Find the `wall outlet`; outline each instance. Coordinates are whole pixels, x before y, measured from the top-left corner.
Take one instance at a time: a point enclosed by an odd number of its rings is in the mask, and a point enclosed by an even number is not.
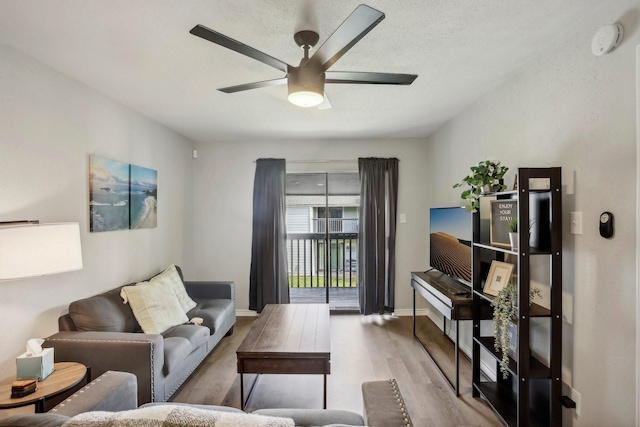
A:
[[[406,214],[404,213],[400,213],[399,218],[400,223],[406,223]]]
[[[571,399],[575,402],[576,406],[575,410],[576,416],[580,416],[581,406],[581,394],[576,390],[572,388],[571,389]]]

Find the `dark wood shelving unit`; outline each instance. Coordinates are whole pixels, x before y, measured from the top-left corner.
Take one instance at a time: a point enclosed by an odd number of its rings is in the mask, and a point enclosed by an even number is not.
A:
[[[486,196],[501,200],[517,200],[517,212],[518,224],[535,224],[535,233],[519,233],[518,249],[513,250],[488,244],[482,231],[480,213],[474,214],[472,252],[473,277],[472,308],[473,326],[472,357],[472,393],[474,397],[481,397],[491,406],[505,425],[514,427],[543,426],[562,426],[561,387],[562,335],[562,222],[561,199],[561,167],[547,168],[518,168],[517,190],[491,194]],[[500,351],[495,350],[492,327],[489,335],[481,326],[482,315],[495,297],[483,293],[489,264],[491,260],[514,262],[518,291],[518,316],[512,320],[517,329],[517,356],[509,359],[507,378],[499,369]],[[547,258],[549,265],[549,308],[530,302],[531,276],[530,261],[532,257]],[[530,318],[549,319],[549,337],[545,350],[550,360],[539,360],[531,351],[530,334]],[[480,354],[482,350],[495,360],[496,381],[490,381],[481,372]],[[540,243],[539,247],[532,247],[529,240]]]
[[[550,378],[550,369],[536,358],[531,355],[529,361],[530,373],[530,377],[534,379],[546,379]],[[492,337],[480,337],[477,341],[497,359],[501,359],[503,354],[495,349],[495,339]],[[509,370],[513,375],[517,375],[517,362],[511,358],[509,360]]]

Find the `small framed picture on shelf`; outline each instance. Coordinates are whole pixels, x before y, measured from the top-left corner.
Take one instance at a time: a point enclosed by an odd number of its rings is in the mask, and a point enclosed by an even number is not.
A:
[[[483,291],[487,295],[497,296],[500,290],[508,284],[512,274],[514,266],[513,264],[503,262],[494,260],[491,265]]]

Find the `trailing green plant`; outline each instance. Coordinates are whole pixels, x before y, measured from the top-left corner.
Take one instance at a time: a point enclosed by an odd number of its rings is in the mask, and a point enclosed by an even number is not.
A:
[[[483,191],[483,186],[488,186],[490,192],[503,191],[507,188],[501,181],[509,168],[501,165],[500,161],[487,160],[479,162],[477,166],[470,167],[471,173],[462,179],[461,182],[455,184],[453,188],[468,186],[470,187],[461,193],[461,198],[469,201],[469,205],[466,206],[466,209],[471,212],[476,212],[479,208],[479,199]]]
[[[506,224],[509,231],[514,233],[518,231],[518,221],[517,217],[513,217],[509,219]]]
[[[498,294],[492,302],[494,326],[495,350],[501,352],[500,369],[505,380],[508,376],[509,348],[510,342],[508,332],[509,323],[518,315],[518,306],[517,302],[518,296],[518,286],[514,283],[508,283]],[[540,288],[530,288],[530,294],[529,296],[532,301],[536,296],[541,298],[541,293]]]

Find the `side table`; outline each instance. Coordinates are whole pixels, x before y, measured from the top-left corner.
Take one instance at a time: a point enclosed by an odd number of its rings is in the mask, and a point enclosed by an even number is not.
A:
[[[54,371],[44,380],[38,382],[37,388],[36,392],[20,398],[11,398],[11,384],[16,378],[9,378],[0,382],[0,409],[7,409],[20,407],[35,404],[35,413],[41,413],[45,412],[45,401],[51,398],[58,397],[80,383],[84,379],[90,382],[90,374],[88,368],[82,364],[74,362],[59,362],[54,364]]]

